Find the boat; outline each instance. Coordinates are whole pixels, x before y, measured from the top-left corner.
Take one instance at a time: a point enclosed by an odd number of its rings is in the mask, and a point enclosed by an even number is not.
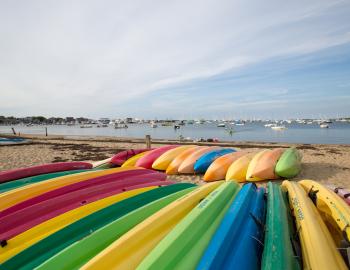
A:
[[[217,124],[217,127],[226,127],[226,124],[224,123],[221,123]]]
[[[181,126],[176,124],[174,125],[174,129],[180,129]]]
[[[289,201],[289,205],[293,213],[298,235],[300,240],[303,264],[304,269],[315,269],[319,270],[340,269],[348,269],[327,227],[321,217],[320,214],[303,188],[298,182],[284,180],[282,184],[282,187],[284,191],[288,192]]]
[[[247,170],[250,163],[252,159],[252,154],[246,154],[235,161],[231,164],[226,173],[225,179],[228,180],[233,180],[239,182],[245,182],[246,180]]]
[[[140,167],[148,169],[152,169],[152,165],[156,159],[164,153],[174,148],[179,147],[176,145],[167,145],[155,149],[149,152],[138,160],[135,165],[138,167]]]
[[[154,161],[152,165],[152,168],[156,170],[160,170],[165,171],[173,160],[180,154],[189,149],[193,147],[193,145],[183,145],[185,146],[180,146],[165,152]]]
[[[265,217],[265,192],[264,188],[257,189],[255,184],[250,183],[243,186],[236,196],[226,212],[221,222],[202,255],[196,269],[206,270],[213,269],[237,269],[237,265],[241,269],[260,270],[260,261],[263,248],[264,237],[263,233]],[[249,260],[247,257],[249,253]]]
[[[297,245],[296,232],[294,228],[290,210],[288,204],[288,198],[286,192],[281,190],[279,184],[269,182],[267,186],[268,191],[267,194],[267,207],[264,244],[261,266],[261,270],[278,270],[282,269],[287,270],[301,270],[301,259],[295,251],[301,248]]]
[[[85,124],[87,125],[81,125],[80,128],[93,128],[93,125],[89,125]]]
[[[284,126],[282,125],[278,126],[280,125],[273,125],[272,124],[271,129],[276,130],[281,130],[288,129]]]
[[[300,173],[301,169],[301,163],[302,157],[299,151],[295,148],[290,148],[286,150],[285,150],[283,154],[280,157],[275,167],[275,172],[278,176],[286,178],[292,178],[296,176]]]
[[[183,161],[192,154],[203,147],[201,146],[193,146],[188,149],[187,149],[173,159],[169,165],[166,170],[166,174],[171,175],[180,173],[178,171],[178,170]]]
[[[349,205],[350,205],[350,191],[344,188],[338,187],[329,187],[339,196]]]
[[[231,152],[236,152],[236,150],[231,148],[220,148],[215,150],[214,150],[205,154],[202,156],[195,162],[194,167],[194,171],[197,173],[205,173],[210,165],[218,158],[226,154],[233,153]]]
[[[120,166],[130,158],[140,153],[142,153],[153,149],[142,148],[144,149],[130,149],[123,151],[120,152],[116,154],[112,157],[110,162],[115,165],[118,166]]]
[[[209,152],[217,149],[221,149],[218,147],[210,147],[204,146],[198,149],[186,158],[181,164],[178,169],[178,172],[187,174],[194,173],[194,165],[200,157]]]
[[[194,269],[200,261],[201,257],[213,236],[217,230],[231,203],[237,195],[240,188],[238,184],[231,181],[223,184],[216,189],[205,198],[168,233],[159,243],[142,261],[136,269],[140,270],[155,269]]]
[[[183,222],[184,218],[187,218],[192,209],[196,209],[201,204],[205,201],[207,196],[214,190],[216,190],[223,186],[222,182],[216,182],[208,185],[201,186],[185,196],[175,201],[159,211],[155,214],[142,222],[118,239],[80,268],[85,270],[90,269],[135,269],[138,265],[158,244],[169,236],[169,232],[172,232],[176,225]],[[164,269],[165,265],[160,268]]]
[[[268,124],[265,124],[264,127],[270,127],[274,126],[274,124],[270,124],[272,123]]]
[[[115,123],[114,126],[115,129],[124,129],[128,128],[128,125],[120,123]]]
[[[320,123],[320,128],[329,128],[329,125],[325,123],[321,124]]]
[[[147,153],[148,153],[154,149],[149,149],[148,151],[142,152],[131,157],[124,162],[122,163],[121,167],[134,167],[136,166],[136,162],[143,156]]]
[[[258,165],[259,161],[264,154],[272,150],[262,150],[254,155],[254,156],[249,164],[248,168],[247,169],[246,180],[249,181],[259,181],[264,180],[258,177],[253,175],[253,171],[254,171],[256,166]]]

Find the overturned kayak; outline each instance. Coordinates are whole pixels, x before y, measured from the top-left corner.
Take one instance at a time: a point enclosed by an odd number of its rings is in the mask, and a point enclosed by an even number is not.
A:
[[[166,170],[166,174],[171,175],[177,174],[179,173],[178,169],[185,159],[197,151],[204,148],[202,147],[204,146],[194,146],[186,150],[180,154],[176,157],[174,159],[169,165],[167,169]]]
[[[246,178],[248,167],[252,159],[252,154],[248,154],[239,158],[230,165],[227,171],[225,178],[227,180],[234,180],[238,182],[245,182],[246,180]]]
[[[142,157],[151,151],[151,150],[143,152],[142,152],[138,154],[137,154],[132,157],[128,159],[123,163],[121,167],[132,167],[136,166],[136,162]]]
[[[301,169],[301,161],[302,157],[300,153],[297,149],[293,148],[289,148],[282,154],[277,163],[275,168],[275,172],[278,176],[286,178],[292,178],[296,176],[300,173]]]
[[[219,147],[209,147],[203,146],[205,147],[200,148],[188,156],[181,164],[178,169],[178,173],[192,174],[195,172],[194,169],[194,165],[200,157],[207,153],[216,149],[219,149]]]
[[[123,151],[122,151],[118,153],[111,158],[110,163],[114,164],[115,166],[119,166],[123,165],[124,162],[130,158],[140,153],[151,150],[152,149],[131,149]]]
[[[241,269],[260,269],[260,260],[263,248],[263,232],[265,217],[265,211],[264,188],[257,189],[255,185],[251,183],[243,186],[230,206],[223,219],[206,249],[196,269],[234,269],[237,265]],[[249,253],[249,259],[245,256]]]
[[[169,150],[170,150],[179,146],[176,145],[166,145],[168,146],[164,146],[160,147],[148,152],[147,154],[143,156],[136,162],[135,166],[140,167],[142,167],[148,169],[152,169],[152,165],[156,159]]]
[[[259,181],[264,180],[258,177],[253,175],[253,173],[263,155],[264,155],[270,151],[272,150],[263,150],[254,155],[252,159],[249,164],[248,168],[247,169],[246,180],[249,181]]]
[[[265,152],[260,158],[258,162],[251,172],[252,177],[264,180],[270,180],[277,179],[280,177],[279,176],[275,174],[275,170],[276,164],[283,153],[285,149],[283,149],[278,148],[273,150]]]
[[[222,148],[224,149],[220,149],[214,150],[205,154],[198,159],[194,165],[194,171],[197,173],[205,173],[210,165],[218,158],[229,153],[236,152],[234,149],[228,148]]]
[[[192,145],[187,145],[183,146],[180,146],[173,149],[169,150],[160,156],[153,162],[152,167],[152,168],[156,170],[160,170],[165,171],[172,161],[180,154],[189,149],[193,147]]]

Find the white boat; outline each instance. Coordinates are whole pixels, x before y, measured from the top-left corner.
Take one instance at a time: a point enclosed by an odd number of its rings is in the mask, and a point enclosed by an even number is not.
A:
[[[329,125],[325,123],[321,123],[323,124],[320,124],[320,128],[329,128]]]
[[[225,123],[220,123],[216,126],[219,127],[225,127],[226,126]]]
[[[271,125],[271,129],[276,130],[283,130],[287,128],[284,126],[273,125],[272,127]]]
[[[263,126],[267,127],[271,127],[275,125],[273,124],[266,124]]]
[[[127,128],[129,127],[125,124],[121,124],[115,123],[114,126],[115,129],[122,129]]]
[[[152,128],[157,128],[159,126],[154,122],[152,122],[150,123]]]
[[[81,125],[80,128],[91,128],[94,126],[92,125]]]

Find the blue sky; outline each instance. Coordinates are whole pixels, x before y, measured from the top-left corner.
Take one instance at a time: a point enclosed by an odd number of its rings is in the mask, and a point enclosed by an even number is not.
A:
[[[350,19],[350,1],[325,1],[260,1],[256,0],[234,1],[155,1],[149,2],[131,1],[40,1],[31,0],[18,5],[11,1],[0,1],[0,33],[2,38],[0,45],[0,115],[24,116],[28,115],[110,117],[169,118],[263,118],[327,117],[350,116]]]

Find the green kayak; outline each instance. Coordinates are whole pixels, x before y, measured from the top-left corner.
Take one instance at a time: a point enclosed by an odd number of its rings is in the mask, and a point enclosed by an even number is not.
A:
[[[45,174],[29,177],[24,178],[0,184],[0,193],[1,193],[17,188],[22,187],[27,185],[44,181],[50,179],[67,175],[79,173],[88,171],[92,171],[90,170],[72,170],[70,171],[57,172],[53,173]]]
[[[51,258],[37,268],[36,269],[46,270],[55,269],[78,269],[88,261],[95,256],[113,242],[136,225],[175,200],[195,189],[197,187],[192,187],[172,194],[148,204],[112,222],[72,245],[68,247],[61,252]]]
[[[297,149],[293,148],[289,148],[282,154],[276,165],[275,169],[275,173],[281,177],[288,178],[292,178],[299,174],[301,170],[301,161],[302,157],[300,153]]]
[[[240,188],[237,183],[230,181],[221,185],[211,193],[183,219],[150,253],[141,263],[137,269],[194,269],[198,263],[202,255],[225,214],[227,209],[233,200]]]
[[[0,265],[0,270],[21,269],[33,269],[67,247],[87,236],[106,225],[147,204],[154,201],[179,191],[196,186],[194,184],[186,183],[179,183],[151,190],[119,202],[100,210],[77,221],[62,229],[24,250]]]
[[[294,251],[292,241],[296,243],[295,238],[293,241],[293,236],[296,235],[293,226],[291,215],[288,204],[287,194],[281,190],[279,185],[268,182],[268,191],[266,228],[261,270],[278,270],[282,269],[287,270],[297,270],[301,269],[297,256]]]

